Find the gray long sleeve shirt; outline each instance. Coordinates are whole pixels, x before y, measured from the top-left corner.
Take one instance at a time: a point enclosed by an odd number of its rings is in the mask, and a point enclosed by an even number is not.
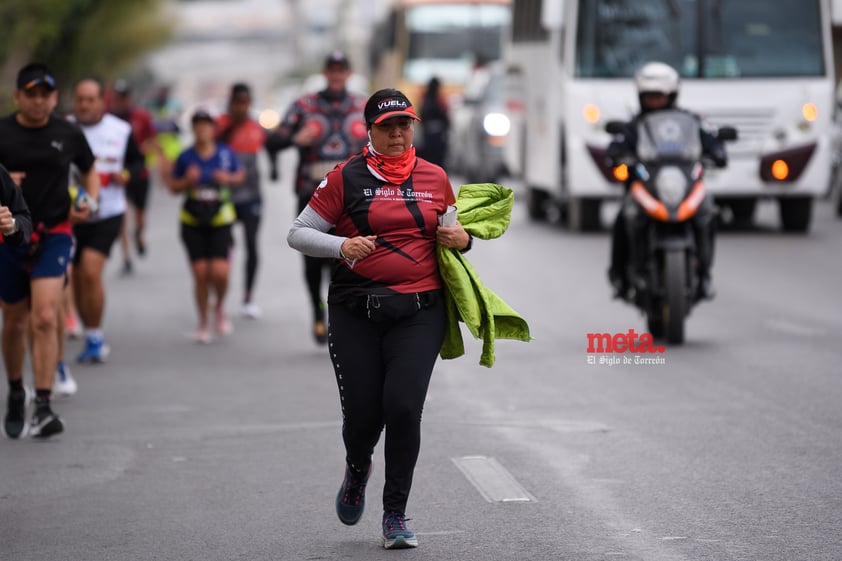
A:
[[[341,259],[341,244],[348,238],[327,233],[335,227],[324,219],[309,206],[306,206],[293,223],[286,238],[290,247],[299,251],[304,254],[313,257],[334,258]]]

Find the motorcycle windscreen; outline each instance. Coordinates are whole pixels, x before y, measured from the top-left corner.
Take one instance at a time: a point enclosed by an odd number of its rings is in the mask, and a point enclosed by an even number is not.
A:
[[[702,149],[699,120],[691,114],[683,111],[671,110],[652,112],[641,118],[638,124],[638,137],[637,150],[639,159],[644,162],[662,159],[694,161],[698,161],[702,154]]]

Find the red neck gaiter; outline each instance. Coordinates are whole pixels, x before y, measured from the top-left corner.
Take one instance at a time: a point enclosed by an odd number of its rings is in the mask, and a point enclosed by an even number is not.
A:
[[[370,172],[377,177],[390,183],[396,185],[402,185],[410,176],[416,164],[417,159],[415,147],[412,146],[399,156],[390,156],[377,153],[369,143],[363,150],[363,154],[366,160],[367,166]]]

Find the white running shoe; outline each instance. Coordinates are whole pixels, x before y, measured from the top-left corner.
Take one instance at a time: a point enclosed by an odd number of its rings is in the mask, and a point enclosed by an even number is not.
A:
[[[193,341],[198,344],[207,345],[212,342],[212,335],[208,328],[204,327],[197,329],[193,336]]]
[[[56,373],[53,390],[57,394],[63,396],[71,396],[78,392],[78,386],[70,371],[69,367],[66,366],[63,361],[59,361],[56,369]]]
[[[233,326],[231,322],[228,318],[226,314],[221,313],[216,316],[215,329],[217,335],[223,336],[227,336],[233,333]]]
[[[251,302],[247,302],[242,305],[241,311],[241,315],[246,318],[251,319],[259,319],[262,315],[262,310],[255,304]]]

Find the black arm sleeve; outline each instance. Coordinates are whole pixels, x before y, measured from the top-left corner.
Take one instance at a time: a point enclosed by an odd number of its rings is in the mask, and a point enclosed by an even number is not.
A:
[[[30,240],[33,227],[30,212],[21,191],[14,182],[5,167],[0,164],[0,204],[9,208],[14,216],[18,231],[12,235],[4,236],[4,242],[18,246],[22,246],[28,244]]]
[[[268,133],[266,139],[265,148],[270,155],[274,155],[293,144],[291,138],[288,136],[281,135],[277,130]]]
[[[279,125],[273,130],[268,133],[265,142],[265,148],[270,155],[276,154],[281,151],[289,147],[294,145],[293,137],[303,124],[304,118],[302,111],[299,107],[299,99],[288,108]]]

